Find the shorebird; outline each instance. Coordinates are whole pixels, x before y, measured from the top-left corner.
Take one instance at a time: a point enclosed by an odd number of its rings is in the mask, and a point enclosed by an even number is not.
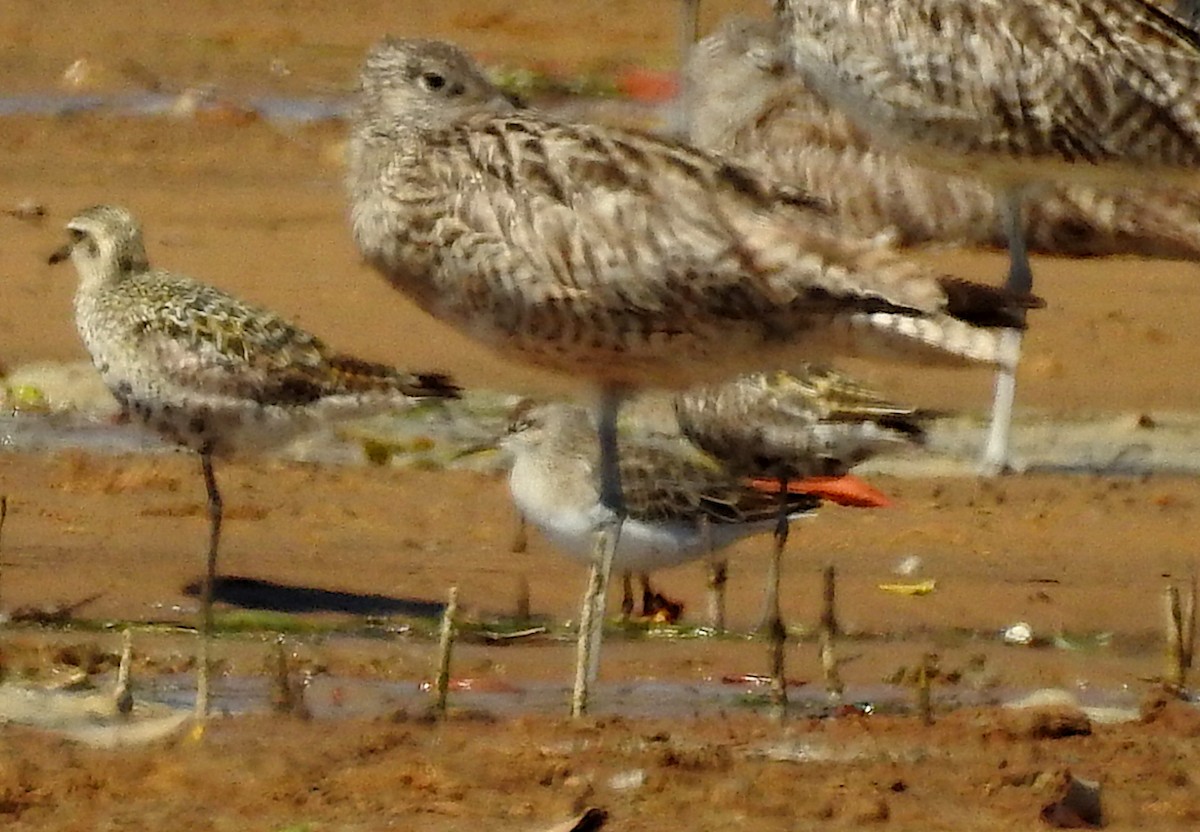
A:
[[[828,105],[790,66],[780,22],[733,17],[695,46],[687,68],[693,115],[692,140],[697,146],[733,158],[774,179],[805,189],[825,200],[847,229],[863,236],[890,235],[897,245],[910,246],[934,242],[1006,246],[1000,202],[996,190],[978,179],[923,167],[899,153],[877,145],[844,114]],[[1184,189],[1155,188],[1119,189],[1057,184],[1045,186],[1040,199],[1026,206],[1025,229],[1029,250],[1074,256],[1128,254],[1179,259],[1200,259],[1200,195]]]
[[[1195,188],[1200,172],[1200,34],[1175,17],[1143,0],[774,0],[786,27],[792,63],[808,85],[880,146],[901,152],[920,165],[984,179],[999,191],[1011,259],[1006,286],[1017,293],[1033,290],[1022,207],[1042,182],[1069,181],[1104,186],[1139,186],[1152,183]],[[1014,330],[1005,337],[1007,358],[998,375],[991,430],[984,455],[985,471],[1006,469],[1020,331]]]
[[[710,555],[747,536],[774,529],[780,515],[780,499],[682,438],[622,434],[619,462],[627,513],[612,564],[614,568],[632,572],[649,573]],[[519,413],[501,444],[512,456],[508,487],[519,513],[563,553],[586,564],[593,560],[596,517],[601,513],[597,431],[584,407],[557,403],[534,406]],[[790,492],[782,503],[784,523],[812,514],[822,501],[818,495]]]
[[[71,259],[81,279],[74,300],[76,324],[83,341],[106,385],[131,417],[199,455],[206,489],[209,537],[201,595],[201,649],[198,672],[197,715],[206,716],[210,693],[208,650],[212,629],[212,599],[223,508],[212,460],[245,450],[255,451],[281,445],[320,423],[404,406],[413,398],[456,396],[458,390],[445,375],[408,373],[331,351],[320,340],[269,311],[254,307],[189,277],[150,267],[139,222],[126,209],[107,204],[84,209],[66,224],[70,240],[48,258],[51,264]]]
[[[348,186],[353,237],[365,259],[427,312],[456,326],[506,357],[590,381],[599,391],[600,501],[609,510],[601,534],[611,557],[623,512],[616,448],[616,414],[629,390],[647,387],[677,388],[808,358],[864,353],[922,361],[993,362],[1002,359],[997,328],[1023,325],[1025,309],[1039,304],[1029,293],[1005,291],[940,275],[876,243],[844,235],[821,203],[799,189],[777,185],[734,163],[667,139],[598,125],[566,123],[515,110],[463,51],[443,42],[386,38],[370,49],[361,72],[348,145]],[[607,586],[606,556],[593,586]]]
[[[924,443],[924,432],[914,410],[888,401],[877,392],[836,371],[810,365],[794,373],[782,371],[748,374],[732,381],[679,393],[673,401],[680,430],[689,441],[718,460],[729,470],[741,476],[773,480],[777,494],[786,499],[799,481],[816,477],[844,478],[853,466],[881,452]],[[779,602],[782,557],[788,538],[789,525],[781,513],[777,524],[765,592],[763,627],[772,640],[772,692],[779,709],[787,705],[783,668],[786,633]],[[865,493],[857,504],[865,506],[887,505],[877,494]],[[725,563],[714,564],[709,586],[719,586]]]
[[[884,504],[883,496],[865,483],[844,474],[821,476],[821,483],[798,475],[792,483],[773,489],[680,437],[622,434],[619,461],[627,511],[611,567],[644,575],[656,570],[715,555],[720,550],[748,536],[774,530],[778,539],[786,539],[786,528],[798,518],[813,515],[826,493],[838,493],[827,481],[850,480],[848,487],[875,505]],[[598,472],[599,459],[596,432],[584,408],[563,404],[550,404],[519,411],[502,445],[513,456],[508,485],[518,511],[561,551],[582,562],[595,564],[595,517],[602,512]],[[772,675],[783,697],[782,637],[772,628],[773,644],[778,644]],[[711,419],[712,407],[704,407],[702,392],[694,400],[700,420]],[[701,434],[715,440],[731,436],[713,431]],[[783,630],[776,601],[773,623]],[[714,440],[714,446],[728,450],[728,443]],[[811,465],[814,470],[827,471],[828,466]],[[761,476],[763,469],[750,471]]]

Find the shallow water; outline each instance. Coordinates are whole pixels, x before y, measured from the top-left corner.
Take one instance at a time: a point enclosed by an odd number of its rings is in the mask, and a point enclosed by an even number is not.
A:
[[[634,718],[694,718],[729,710],[768,710],[767,685],[755,683],[691,682],[642,680],[601,683],[593,691],[590,714]],[[427,682],[367,680],[319,675],[312,678],[305,687],[304,702],[314,719],[383,718],[400,711],[420,713],[429,708],[433,698]],[[847,686],[840,697],[831,697],[821,684],[790,685],[788,712],[793,718],[821,718],[878,713],[914,713],[912,688],[884,684]],[[530,681],[502,684],[478,682],[475,689],[455,689],[448,695],[451,708],[487,713],[499,717],[567,714],[571,688],[563,684]],[[268,710],[268,682],[264,677],[226,677],[216,683],[213,711],[234,716]],[[1140,694],[1128,688],[1111,689],[1086,688],[1061,697],[1073,700],[1096,721],[1113,722],[1136,720]],[[935,711],[943,712],[959,708],[1018,703],[1036,692],[1016,689],[946,689],[932,694]],[[188,674],[162,677],[134,688],[137,699],[180,709],[194,706],[194,678]]]
[[[39,93],[35,94],[0,95],[0,117],[19,116],[59,116],[87,112],[103,111],[109,114],[124,116],[158,116],[173,113],[180,99],[179,94],[145,91],[124,93],[96,94]],[[350,100],[346,97],[308,97],[269,96],[252,96],[237,102],[239,106],[244,107],[269,120],[307,123],[342,118],[350,111]],[[197,101],[197,109],[201,111],[217,108],[216,102]]]
[[[1014,456],[1028,472],[1128,476],[1149,474],[1200,475],[1200,417],[1181,414],[1160,418],[1153,428],[1139,427],[1131,414],[1072,421],[1025,420],[1014,427]],[[371,446],[384,450],[398,463],[416,461],[441,467],[495,468],[500,462],[493,456],[473,452],[502,434],[505,412],[517,396],[473,391],[466,401],[447,405],[443,411],[378,417],[356,421],[307,434],[279,453],[286,459],[334,464],[354,464],[366,461],[365,448]],[[83,413],[69,411],[52,413],[0,413],[0,449],[27,451],[58,451],[74,449],[111,454],[164,452],[174,448],[139,426],[95,418]],[[856,469],[864,475],[878,473],[902,476],[974,476],[974,463],[984,439],[984,427],[974,419],[948,418],[935,421],[928,430],[929,444],[923,451],[871,460]]]

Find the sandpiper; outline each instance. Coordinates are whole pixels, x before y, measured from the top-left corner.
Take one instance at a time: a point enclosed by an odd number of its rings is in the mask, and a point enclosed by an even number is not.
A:
[[[923,166],[983,178],[1000,192],[1011,261],[1006,287],[1022,294],[1033,289],[1022,212],[1028,193],[1047,181],[1072,181],[1111,186],[1169,185],[1194,188],[1200,174],[1200,33],[1146,0],[776,0],[775,5],[785,24],[792,61],[808,85],[881,146],[897,150]],[[1006,335],[1006,358],[998,375],[991,430],[983,458],[985,471],[1006,469],[1020,331]]]
[[[823,205],[801,190],[775,184],[733,163],[673,141],[597,125],[567,123],[516,111],[464,52],[443,42],[386,38],[368,52],[360,77],[347,155],[353,237],[368,262],[425,309],[508,357],[590,381],[600,390],[600,500],[610,511],[602,532],[611,556],[624,512],[616,454],[616,411],[628,390],[645,387],[677,388],[809,358],[864,352],[919,361],[993,362],[1002,358],[997,328],[1023,325],[1025,309],[1039,304],[1034,297],[939,275],[877,243],[843,235]],[[607,586],[606,557],[594,585]]]
[[[779,494],[775,479],[787,478],[789,496],[783,505],[786,514],[797,494],[839,504],[870,507],[886,504],[886,498],[867,483],[847,475],[850,468],[886,446],[920,442],[923,436],[911,410],[889,403],[869,389],[830,369],[808,367],[799,375],[783,372],[743,376],[731,383],[697,388],[678,395],[673,402],[683,435],[622,436],[622,474],[636,467],[636,476],[686,476],[688,465],[699,465],[712,474],[763,494]],[[517,409],[507,447],[519,449],[510,479],[520,521],[511,552],[525,551],[526,501],[541,505],[547,517],[531,520],[536,527],[558,529],[568,522],[548,502],[558,496],[569,504],[579,504],[547,471],[579,488],[586,477],[567,467],[571,459],[584,471],[595,474],[595,431],[580,408],[526,403]],[[633,613],[632,575],[636,572],[641,586],[643,616],[659,614],[673,621],[683,607],[652,589],[648,575],[657,569],[704,556],[713,557],[727,543],[718,539],[698,540],[671,533],[679,560],[657,561],[622,534],[622,549],[614,565],[624,571],[623,617]],[[592,554],[589,542],[578,539],[574,528],[567,545],[548,532],[548,537],[585,563]],[[746,528],[740,534],[753,534],[760,529]],[[532,490],[535,498],[520,498]],[[595,491],[597,481],[586,486]]]
[[[732,18],[696,45],[688,64],[693,120],[691,139],[698,147],[731,157],[770,177],[808,190],[825,201],[848,229],[864,236],[889,235],[901,246],[946,242],[983,245],[1007,245],[996,191],[978,179],[923,167],[899,153],[877,145],[844,114],[824,102],[789,65],[783,30],[778,21]],[[1026,206],[1025,229],[1030,250],[1074,256],[1128,254],[1179,259],[1200,259],[1200,195],[1180,188],[1113,189],[1067,184],[1047,185],[1039,199]]]
[[[210,531],[201,596],[201,648],[196,709],[201,718],[207,713],[210,692],[208,650],[212,627],[212,595],[222,517],[222,502],[213,471],[213,458],[282,445],[321,422],[404,406],[413,398],[456,396],[458,390],[445,375],[408,373],[331,351],[320,340],[269,311],[254,307],[189,277],[150,267],[139,222],[125,209],[107,204],[84,209],[67,223],[69,241],[48,258],[51,264],[70,258],[81,277],[74,301],[77,329],[105,383],[130,416],[200,456],[205,484]]]
[[[619,461],[627,512],[612,566],[628,572],[648,573],[710,555],[747,536],[774,529],[779,516],[780,499],[680,437],[622,434]],[[501,444],[513,456],[508,485],[521,516],[540,530],[557,549],[586,564],[593,560],[595,524],[604,511],[600,501],[599,458],[596,431],[585,408],[556,402],[521,410]],[[812,514],[820,503],[820,496],[792,492],[783,503],[784,523]]]

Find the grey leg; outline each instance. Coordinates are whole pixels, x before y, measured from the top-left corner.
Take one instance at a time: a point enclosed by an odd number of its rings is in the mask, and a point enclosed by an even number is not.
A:
[[[786,628],[782,619],[779,598],[782,556],[786,547],[789,531],[787,512],[787,478],[780,478],[780,505],[778,521],[774,534],[774,543],[768,577],[766,610],[767,616],[767,632],[769,640],[770,694],[773,715],[781,720],[786,712],[787,700],[785,666]]]
[[[709,625],[716,633],[723,633],[726,628],[726,615],[725,588],[728,578],[728,561],[725,559],[707,560],[708,616]]]
[[[222,522],[223,504],[216,482],[210,452],[202,451],[200,455],[207,495],[207,507],[210,524],[210,532],[205,571],[201,586],[200,605],[201,618],[200,635],[201,641],[198,668],[196,715],[199,719],[205,719],[209,710],[211,692],[210,681],[210,647],[213,631],[213,614],[212,609],[218,549]]]
[[[632,582],[632,573],[626,570],[622,575],[622,602],[621,607],[622,621],[628,622],[632,619],[635,607]]]
[[[638,580],[641,597],[641,613],[643,617],[647,617],[651,615],[651,609],[655,604],[655,597],[656,593],[651,584],[650,578],[648,573],[642,572],[638,574]]]
[[[1011,470],[1010,450],[1009,445],[1016,389],[1016,371],[1021,349],[1023,331],[1013,329],[1002,334],[1002,365],[997,373],[990,426],[980,466],[981,473],[992,476]],[[1021,192],[1014,190],[1004,194],[1004,219],[1010,257],[1010,267],[1006,283],[1007,288],[1023,292],[1032,292],[1033,280],[1026,242]]]

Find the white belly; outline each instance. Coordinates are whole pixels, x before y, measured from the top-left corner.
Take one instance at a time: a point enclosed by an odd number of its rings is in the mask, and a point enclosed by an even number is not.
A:
[[[649,523],[628,518],[622,526],[621,534],[613,565],[615,571],[652,572],[709,556],[745,537],[771,531],[775,521],[734,526],[728,525],[710,527],[708,534],[703,533],[698,524],[678,523]],[[594,518],[581,513],[556,513],[552,515],[535,511],[527,512],[522,509],[527,521],[536,526],[553,546],[571,558],[583,563],[591,563],[595,554],[596,527]]]
[[[626,520],[622,527],[620,541],[614,557],[613,569],[620,571],[651,572],[700,558],[708,554],[708,547],[695,529],[681,524],[649,524],[634,520]],[[578,523],[545,522],[546,518],[537,518],[530,516],[527,520],[538,527],[551,544],[568,556],[583,563],[590,563],[594,555],[596,527],[581,516]]]

